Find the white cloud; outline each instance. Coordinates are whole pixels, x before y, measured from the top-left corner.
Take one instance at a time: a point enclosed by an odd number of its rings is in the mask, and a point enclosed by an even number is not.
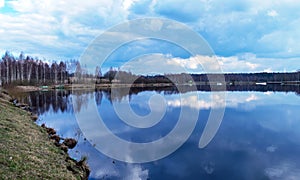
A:
[[[68,0],[57,1],[51,0],[45,2],[41,0],[14,0],[5,2],[5,9],[11,9],[11,12],[0,12],[0,37],[2,41],[0,45],[0,51],[8,50],[18,53],[22,50],[26,53],[40,55],[47,58],[67,58],[78,57],[89,43],[99,34],[108,28],[116,24],[133,18],[152,17],[165,17],[184,22],[202,35],[208,42],[224,64],[224,71],[238,68],[246,71],[288,69],[295,67],[285,61],[275,58],[282,57],[294,58],[300,56],[298,42],[300,38],[300,10],[300,5],[297,0],[277,1],[265,1],[255,0],[235,1],[231,0],[222,2],[213,0],[189,1],[163,1],[115,0],[111,1],[103,0],[76,1]],[[249,52],[268,59],[275,59],[270,62],[257,62],[263,58],[257,58],[253,61],[248,59],[243,60],[235,55]],[[180,61],[181,65],[192,70],[200,68],[198,59],[194,57],[187,63]],[[4,6],[4,1],[0,0],[0,8]],[[267,67],[267,63],[272,64],[272,67]],[[156,23],[157,30],[161,27]]]
[[[265,169],[264,171],[267,176],[271,179],[284,179],[295,180],[299,179],[300,173],[299,169],[294,163],[288,162],[280,162],[280,164],[274,165],[271,167]]]
[[[270,96],[274,94],[274,92],[270,91],[264,92],[265,95],[269,95]]]
[[[215,105],[219,105],[217,104],[219,103],[213,104],[213,102],[203,100],[199,100],[197,96],[195,95],[191,96],[188,96],[181,99],[176,99],[167,101],[167,105],[169,106],[178,107],[185,106],[197,109],[207,109],[211,108]]]
[[[131,9],[130,8],[134,3],[138,1],[139,0],[124,0],[123,3],[123,5],[124,9],[129,10],[127,9]]]
[[[149,178],[149,170],[144,168],[140,165],[133,165],[129,164],[124,166],[120,166],[113,163],[111,163],[111,159],[102,159],[102,164],[100,167],[99,161],[95,160],[93,160],[97,162],[93,162],[92,160],[94,167],[96,163],[97,170],[96,168],[95,171],[91,173],[91,177],[94,178],[98,179],[102,179],[105,177],[113,177],[126,180],[143,180]]]
[[[4,7],[5,5],[5,1],[4,0],[0,0],[0,8]]]
[[[222,3],[215,1],[203,2],[203,6],[207,5],[210,7],[206,10],[203,10],[200,17],[189,24],[202,33],[211,45],[215,52],[219,55],[232,56],[238,53],[247,52],[251,52],[266,57],[275,57],[279,55],[284,56],[291,57],[296,55],[299,56],[296,49],[300,47],[293,43],[290,43],[289,48],[285,47],[285,37],[297,37],[293,39],[299,39],[299,23],[292,23],[300,17],[300,12],[296,9],[300,9],[300,4],[295,1],[256,1],[225,1]],[[277,37],[273,37],[268,41],[263,43],[258,40],[268,34],[272,34],[277,31]],[[294,51],[291,53],[287,52],[290,47]],[[282,38],[277,41],[278,37]],[[274,52],[278,52],[275,55]]]
[[[251,102],[257,101],[260,99],[255,94],[251,94],[231,93],[226,93],[226,102],[223,101],[225,100],[221,98],[222,94],[215,93],[217,94],[215,94],[207,93],[195,95],[195,93],[188,93],[181,95],[181,97],[173,98],[169,100],[168,98],[167,103],[168,106],[179,107],[184,106],[197,109],[203,109],[218,108],[222,107],[226,104],[226,107],[238,107],[238,105]]]
[[[269,95],[275,92],[265,92],[267,93],[255,92],[248,93],[242,92],[226,92],[225,104],[227,108],[237,108],[241,109],[246,110],[252,109],[259,106],[278,105],[283,105],[281,104],[290,105],[298,105],[300,100],[296,98],[294,93],[289,93],[287,94],[283,92],[281,93],[276,93],[277,98],[274,102],[274,96]],[[222,94],[215,93],[214,95],[210,92],[205,92],[197,93],[193,92],[189,92],[180,95],[180,96],[176,95],[168,97],[166,100],[167,106],[179,107],[184,106],[197,109],[204,109],[217,108],[222,107],[224,103],[222,98]],[[262,126],[269,129],[275,124],[269,124],[270,121],[266,120]],[[281,131],[287,129],[281,125],[274,125]]]
[[[258,97],[256,95],[252,94],[251,93],[250,97],[246,98],[246,100],[244,101],[248,102],[258,100]]]
[[[265,58],[257,57],[253,54],[245,53],[247,54],[236,55],[238,56],[222,57],[217,57],[222,68],[224,73],[233,72],[273,72],[296,71],[298,67],[298,63],[300,59],[300,58],[294,57],[296,58]]]
[[[42,57],[59,59],[60,58],[67,58],[78,57],[88,44],[106,28],[127,19],[128,12],[122,5],[122,1],[116,1],[94,0],[82,2],[78,1],[75,2],[70,0],[58,1],[50,0],[46,2],[38,0],[16,0],[7,2],[7,6],[14,10],[10,13],[6,13],[0,14],[0,29],[2,29],[0,33],[0,39],[4,40],[0,46],[0,50],[8,50],[17,53],[21,51],[31,55],[39,53]]]
[[[126,180],[141,180],[148,179],[149,173],[147,169],[143,170],[141,166],[136,165],[134,166],[129,166],[129,168],[128,168],[130,171],[129,176],[124,178]]]
[[[271,10],[267,12],[267,15],[273,17],[279,16],[278,15],[277,11],[273,10]]]
[[[231,72],[272,72],[295,71],[299,68],[298,63],[300,58],[259,58],[252,54],[247,54],[235,56],[227,57],[219,57],[221,56],[211,57],[198,55],[187,58],[172,57],[172,55],[168,54],[167,55],[158,53],[156,54],[149,54],[137,57],[126,63],[125,63],[121,69],[125,70],[130,71],[137,74],[155,74],[159,73],[161,74],[189,72],[195,73],[216,72],[230,73]],[[220,67],[222,71],[217,71]],[[217,63],[215,62],[217,59]]]
[[[252,59],[246,59],[240,60],[239,57],[235,56],[231,57],[218,57],[218,59],[224,72],[246,72],[257,71],[260,65],[258,63],[250,62],[248,61]]]
[[[216,71],[220,69],[220,64],[216,63],[216,58],[214,57],[197,55],[186,59],[178,58],[169,58],[167,61],[168,64],[176,64],[184,68],[193,70],[197,70],[199,71],[201,69],[209,71],[207,72]]]
[[[299,57],[300,55],[300,48],[298,45],[298,41],[300,38],[300,34],[298,30],[300,27],[300,17],[296,18],[298,19],[291,19],[288,23],[284,24],[281,25],[285,27],[273,31],[269,33],[265,33],[260,39],[258,39],[259,44],[258,48],[263,48],[265,54],[270,53],[271,53],[275,56],[280,57]]]
[[[271,152],[272,153],[276,151],[277,149],[277,147],[273,145],[269,146],[266,148],[266,150],[267,152]]]
[[[268,72],[269,73],[274,71],[270,68],[266,68],[268,69],[264,69],[263,72]]]
[[[157,54],[148,54],[134,59],[124,65],[121,69],[125,70],[129,70],[134,73],[139,74],[155,74],[159,73],[161,74],[189,72],[203,73],[204,72],[220,72],[220,64],[216,61],[216,57],[203,56],[199,55],[194,56],[187,58],[171,57],[173,56],[169,54],[165,55],[166,54],[155,53]],[[142,67],[147,67],[146,69]]]
[[[167,56],[162,54],[149,54],[147,55],[141,56],[126,63],[120,68],[123,70],[130,71],[136,74],[156,74],[180,72],[184,71],[184,69],[179,66],[170,64],[167,63],[167,59],[171,58]],[[143,68],[146,67],[148,68]]]

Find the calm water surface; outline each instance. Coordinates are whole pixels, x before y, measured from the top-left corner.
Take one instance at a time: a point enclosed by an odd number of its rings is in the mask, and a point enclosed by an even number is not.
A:
[[[79,159],[83,156],[87,156],[91,172],[90,179],[299,179],[300,173],[300,98],[295,93],[273,92],[228,92],[224,117],[221,125],[216,135],[210,143],[203,149],[198,148],[199,139],[205,126],[210,110],[218,104],[211,102],[210,92],[199,92],[199,102],[189,99],[180,102],[180,94],[167,92],[145,91],[130,95],[122,95],[112,98],[108,92],[80,92],[71,94],[65,91],[50,92],[36,92],[27,97],[27,101],[31,101],[40,115],[37,124],[45,123],[47,126],[55,128],[61,137],[72,137],[78,140],[78,145],[69,152],[73,158]],[[197,124],[190,138],[178,149],[170,155],[162,159],[149,163],[133,164],[117,161],[106,156],[95,149],[96,144],[87,140],[78,125],[74,112],[83,110],[90,103],[96,103],[99,114],[108,128],[116,135],[128,141],[137,142],[150,142],[158,139],[169,133],[177,122],[181,107],[199,109],[200,113]],[[150,97],[157,93],[163,96],[167,105],[166,112],[161,121],[151,128],[140,129],[132,127],[124,123],[115,112],[111,102],[117,102],[130,101],[131,107],[137,115],[147,115],[150,111],[148,103]],[[80,102],[72,102],[72,96],[81,97]],[[158,104],[152,111],[161,111],[160,105]],[[78,103],[75,110],[72,103]],[[86,116],[87,124],[90,117]]]

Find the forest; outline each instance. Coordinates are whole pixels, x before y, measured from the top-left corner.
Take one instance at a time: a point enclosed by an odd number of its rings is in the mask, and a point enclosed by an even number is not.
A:
[[[52,64],[34,57],[26,56],[21,52],[17,58],[7,51],[0,60],[0,85],[32,85],[36,86],[45,85],[68,84],[75,83],[84,83],[87,79],[96,83],[96,84],[118,82],[116,83],[145,84],[150,84],[163,83],[172,85],[177,84],[184,84],[193,81],[197,83],[207,83],[212,80],[217,80],[224,76],[226,83],[232,85],[244,83],[250,84],[262,82],[283,84],[287,82],[294,84],[299,84],[300,76],[300,71],[294,72],[275,72],[269,73],[265,72],[255,73],[238,73],[216,74],[189,74],[185,73],[175,74],[153,75],[155,76],[136,75],[129,72],[119,70],[111,67],[103,76],[101,72],[101,68],[97,66],[93,74],[89,74],[81,65],[79,61],[73,60],[65,62],[59,62],[53,61]]]
[[[69,75],[67,69],[66,63],[62,62],[58,63],[55,62],[49,65],[49,64],[37,58],[29,57],[31,56],[26,56],[22,53],[20,53],[19,57],[15,57],[7,51],[3,56],[0,62],[0,80],[1,84],[30,85],[42,85],[51,84],[64,83],[67,79]]]

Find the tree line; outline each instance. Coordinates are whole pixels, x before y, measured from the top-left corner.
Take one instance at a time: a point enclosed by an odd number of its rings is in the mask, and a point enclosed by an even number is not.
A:
[[[0,62],[0,84],[5,84],[28,85],[43,85],[63,83],[67,80],[68,76],[67,66],[65,62],[54,62],[50,64],[41,60],[29,56],[25,56],[21,51],[19,57],[15,57],[7,51],[3,56]]]
[[[217,80],[223,75],[227,84],[251,83],[260,82],[277,82],[300,81],[300,71],[295,72],[269,73],[264,72],[260,73],[238,73],[216,74],[187,74],[189,73],[174,74],[156,75],[150,76],[142,75],[142,76],[133,74],[130,72],[123,71],[119,69],[110,68],[103,76],[100,67],[96,66],[94,74],[89,74],[86,67],[82,67],[79,61],[73,60],[68,61],[68,63],[62,61],[58,63],[55,61],[49,64],[47,62],[28,56],[26,56],[21,52],[19,56],[15,57],[7,51],[0,60],[0,84],[29,85],[50,85],[70,83],[83,83],[89,80],[96,83],[114,83],[112,82],[122,83],[149,84],[162,83],[174,85],[175,84],[181,84],[190,83],[191,81],[209,83],[207,82]]]
[[[299,84],[300,78],[300,71],[294,72],[276,72],[268,73],[264,72],[258,73],[237,73],[215,74],[187,74],[189,73],[173,74],[158,75],[150,76],[139,76],[132,74],[124,72],[119,73],[115,71],[113,72],[109,72],[105,74],[110,74],[110,79],[113,79],[113,76],[118,77],[115,79],[125,83],[129,80],[133,82],[134,78],[134,83],[139,84],[152,84],[159,83],[180,84],[184,84],[193,82],[200,82],[204,83],[215,82],[221,82],[222,80],[229,84],[233,85],[243,83],[247,83],[251,84],[263,82],[274,82],[278,83],[291,82],[298,82]]]

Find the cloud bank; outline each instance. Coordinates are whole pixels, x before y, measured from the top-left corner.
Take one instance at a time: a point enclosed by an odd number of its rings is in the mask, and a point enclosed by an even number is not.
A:
[[[63,59],[78,58],[92,40],[108,28],[124,21],[137,18],[152,17],[170,18],[186,24],[205,38],[222,62],[225,70],[230,67],[241,67],[240,71],[247,70],[259,70],[272,71],[295,70],[300,57],[300,47],[298,43],[300,39],[300,4],[297,0],[277,1],[266,0],[268,1],[248,0],[242,1],[194,0],[188,1],[178,0],[174,1],[168,0],[163,1],[151,0],[92,0],[75,2],[70,0],[64,0],[58,1],[50,0],[46,2],[39,0],[16,0],[6,1],[0,0],[0,37],[1,41],[0,48],[0,54],[7,50],[16,54],[22,51],[30,55],[48,59]],[[185,66],[194,66],[193,60],[189,58],[189,62],[179,61]],[[162,53],[167,54],[168,48],[164,48]]]

